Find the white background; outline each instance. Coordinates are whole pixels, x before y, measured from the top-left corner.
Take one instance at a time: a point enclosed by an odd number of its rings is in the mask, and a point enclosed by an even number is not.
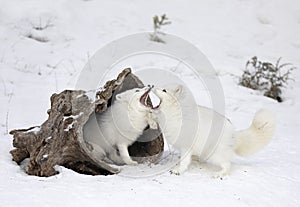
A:
[[[293,71],[292,76],[295,80],[283,92],[284,103],[280,103],[262,96],[258,92],[239,86],[238,81],[247,60],[255,55],[264,61],[274,62],[281,56],[283,63],[288,62],[300,67],[300,4],[298,0],[275,1],[263,0],[242,0],[182,1],[178,0],[128,1],[121,0],[107,1],[84,1],[80,0],[68,1],[61,0],[57,1],[44,0],[40,1],[0,0],[0,176],[0,206],[184,206],[300,206],[300,142],[298,130],[300,126],[299,116],[300,102],[299,68]],[[205,164],[201,165],[194,163],[184,175],[180,176],[171,175],[167,172],[144,178],[127,178],[126,173],[141,173],[150,168],[146,164],[135,167],[125,167],[121,175],[107,176],[93,176],[81,175],[59,166],[60,174],[49,178],[43,178],[27,175],[22,168],[11,160],[12,138],[7,132],[12,129],[25,128],[40,124],[46,120],[50,94],[74,88],[77,77],[90,56],[107,43],[123,36],[152,30],[152,16],[165,13],[171,18],[172,24],[164,28],[166,32],[179,36],[196,45],[209,59],[217,70],[224,89],[226,105],[226,114],[239,130],[248,127],[256,111],[262,107],[273,110],[277,116],[277,130],[273,140],[264,150],[248,158],[235,157],[230,177],[224,180],[210,178],[214,167]],[[48,20],[51,25],[42,31],[34,30],[34,26],[45,25]],[[49,41],[44,43],[28,38],[28,34]],[[206,101],[196,97],[200,104]]]

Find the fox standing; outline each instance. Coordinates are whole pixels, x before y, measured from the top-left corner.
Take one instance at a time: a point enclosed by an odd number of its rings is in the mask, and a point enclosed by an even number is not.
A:
[[[235,154],[242,156],[250,155],[258,151],[268,144],[271,139],[275,129],[275,119],[274,114],[266,110],[259,110],[256,114],[250,127],[247,129],[239,131],[235,131],[231,122],[225,117],[211,109],[199,106],[191,107],[187,93],[182,85],[178,85],[175,87],[165,89],[155,88],[154,92],[160,99],[160,104],[156,110],[157,121],[167,141],[180,151],[181,155],[180,163],[170,171],[175,174],[180,174],[187,170],[193,156],[202,161],[208,161],[218,166],[222,169],[216,173],[213,177],[222,177],[227,175],[230,171],[232,157]],[[192,125],[197,130],[185,130]],[[195,114],[195,118],[186,118]]]
[[[141,89],[135,88],[116,95],[116,99],[112,105],[107,111],[99,115],[93,114],[85,125],[83,131],[85,139],[92,147],[94,152],[97,156],[97,158],[101,160],[108,157],[114,164],[120,164],[137,165],[138,163],[132,160],[128,152],[128,146],[135,142],[148,124],[152,128],[156,128],[157,124],[151,119],[151,107],[147,106],[147,101],[148,95],[151,90],[151,87],[145,87]]]

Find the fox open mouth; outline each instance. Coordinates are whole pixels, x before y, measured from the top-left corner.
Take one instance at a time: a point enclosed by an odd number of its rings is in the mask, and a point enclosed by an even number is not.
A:
[[[140,103],[145,106],[148,107],[152,108],[152,106],[149,96],[150,90],[151,92],[152,87],[148,87],[150,88],[142,95],[140,99]]]
[[[145,106],[153,109],[158,109],[160,105],[161,101],[162,100],[159,100],[159,104],[155,106],[153,104],[150,98],[149,92],[150,93],[152,88],[154,87],[152,86],[153,87],[149,87],[149,89],[142,95],[140,99],[140,103]]]

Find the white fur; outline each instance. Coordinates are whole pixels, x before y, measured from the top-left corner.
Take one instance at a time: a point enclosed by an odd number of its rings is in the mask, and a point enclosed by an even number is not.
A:
[[[145,128],[149,124],[151,128],[156,128],[157,124],[153,122],[150,113],[151,109],[141,104],[140,101],[141,96],[150,88],[146,87],[142,89],[137,88],[126,91],[117,95],[115,100],[111,107],[110,107],[104,112],[98,115],[93,114],[85,125],[84,128],[84,137],[87,142],[92,145],[94,152],[98,159],[103,159],[107,157],[115,164],[124,164],[135,165],[138,163],[132,160],[128,152],[128,146],[135,142],[142,133]]]
[[[235,149],[235,153],[241,156],[245,156],[253,154],[260,150],[266,145],[269,143],[274,132],[275,128],[275,119],[274,114],[266,110],[265,110],[260,109],[255,115],[251,125],[248,129],[243,130],[235,132],[234,137],[236,137]]]
[[[255,116],[252,125],[247,129],[235,132],[234,128],[230,121],[225,117],[211,109],[199,106],[193,106],[193,99],[181,85],[174,87],[165,89],[166,93],[161,89],[157,88],[153,91],[161,100],[160,106],[156,111],[157,121],[161,128],[164,136],[169,144],[170,143],[181,152],[181,158],[180,162],[171,172],[175,174],[180,174],[187,170],[193,156],[201,161],[208,161],[218,166],[222,169],[216,173],[214,177],[222,177],[226,175],[230,172],[231,162],[234,153],[242,156],[254,153],[264,147],[270,140],[273,134],[275,127],[275,119],[273,114],[265,110],[260,110]]]

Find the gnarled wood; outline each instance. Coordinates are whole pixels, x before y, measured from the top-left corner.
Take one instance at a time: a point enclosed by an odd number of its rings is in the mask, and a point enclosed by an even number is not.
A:
[[[29,158],[27,165],[27,173],[31,175],[44,176],[51,176],[58,173],[55,169],[56,165],[64,166],[80,173],[95,175],[102,175],[113,174],[120,171],[116,168],[112,167],[102,160],[97,160],[91,149],[84,139],[83,134],[83,127],[92,113],[102,113],[110,106],[114,99],[114,95],[129,89],[137,87],[143,87],[143,83],[138,78],[132,74],[130,69],[124,69],[115,80],[108,81],[105,85],[103,90],[96,93],[96,101],[91,101],[84,91],[78,90],[66,90],[58,94],[51,95],[51,109],[48,111],[49,117],[41,126],[33,127],[26,129],[13,130],[9,133],[13,135],[13,146],[16,148],[10,151],[14,160],[19,164],[25,159]],[[159,158],[163,150],[163,139],[159,130],[155,130],[145,129],[144,133],[129,149],[130,155],[140,162],[149,161],[154,162]]]

